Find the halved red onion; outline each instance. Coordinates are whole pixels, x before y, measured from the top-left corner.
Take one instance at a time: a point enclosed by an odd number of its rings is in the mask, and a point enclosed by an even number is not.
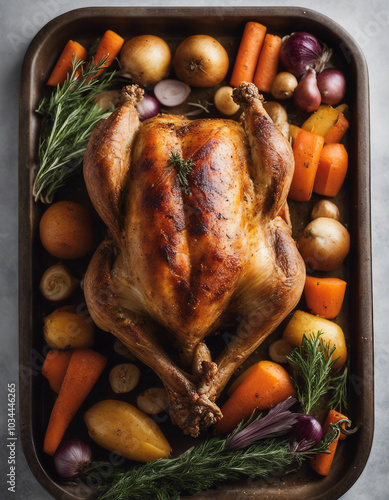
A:
[[[150,118],[159,114],[160,112],[160,106],[159,102],[155,98],[151,96],[145,95],[141,101],[136,104],[136,108],[138,112],[141,119],[144,120]]]
[[[185,102],[191,91],[191,88],[186,84],[178,80],[170,79],[162,80],[154,87],[154,94],[157,99],[162,105],[170,107],[177,106]]]

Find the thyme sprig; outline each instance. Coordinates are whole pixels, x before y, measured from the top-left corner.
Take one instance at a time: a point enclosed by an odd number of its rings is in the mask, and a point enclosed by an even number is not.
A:
[[[171,152],[169,159],[168,166],[174,166],[181,187],[185,194],[189,195],[191,194],[187,177],[192,170],[194,166],[194,162],[192,158],[184,161],[179,155],[179,154],[175,152]]]
[[[33,194],[35,201],[40,200],[44,203],[51,203],[55,193],[71,177],[79,171],[90,135],[99,120],[110,114],[91,101],[96,95],[105,90],[110,86],[114,72],[104,74],[98,78],[91,78],[104,66],[105,57],[97,65],[91,64],[85,70],[81,69],[82,61],[74,58],[72,62],[72,69],[63,85],[56,88],[49,98],[44,97],[40,102],[36,112],[42,116],[42,121],[38,151],[38,170],[33,187]],[[81,70],[81,75],[77,77]]]
[[[298,399],[302,407],[303,413],[310,414],[317,408],[320,398],[329,391],[331,384],[331,377],[330,379],[331,368],[338,358],[333,360],[333,355],[336,348],[331,347],[320,339],[322,332],[318,332],[317,336],[312,333],[309,339],[304,334],[300,347],[293,350],[287,357],[289,362],[293,368],[293,372],[292,379],[294,382]]]

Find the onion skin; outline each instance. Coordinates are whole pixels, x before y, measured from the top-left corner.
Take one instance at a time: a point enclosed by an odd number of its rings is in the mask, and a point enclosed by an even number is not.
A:
[[[177,77],[184,82],[191,86],[203,88],[213,87],[221,83],[227,73],[229,65],[229,60],[227,52],[224,48],[217,40],[210,36],[206,35],[195,35],[185,39],[178,47],[174,55],[173,64]]]
[[[310,415],[299,415],[297,418],[297,422],[293,425],[291,431],[292,435],[292,439],[298,442],[298,443],[305,442],[305,443],[312,442],[310,447],[312,447],[318,443],[322,439],[323,435],[323,430],[321,425],[319,421],[315,418]]]
[[[63,478],[68,479],[75,477],[82,473],[92,461],[93,458],[91,449],[89,445],[79,439],[74,438],[62,442],[57,449],[54,458],[54,462],[55,468],[59,476]]]
[[[136,104],[136,108],[139,114],[141,121],[155,116],[160,113],[160,106],[157,100],[153,97],[145,95],[141,101]]]
[[[330,68],[323,71],[317,75],[317,85],[320,92],[323,103],[330,105],[335,105],[342,101],[345,95],[346,91],[346,80],[343,74],[340,70]]]
[[[306,72],[306,67],[309,66],[313,67],[322,54],[322,47],[318,40],[312,34],[305,32],[296,32],[289,36],[284,38],[283,41],[280,53],[280,60],[285,69],[297,77],[299,77]]]
[[[321,103],[321,95],[317,85],[316,78],[316,71],[312,68],[308,68],[306,72],[301,79],[294,91],[293,98],[296,107],[306,112],[310,113],[317,110]]]

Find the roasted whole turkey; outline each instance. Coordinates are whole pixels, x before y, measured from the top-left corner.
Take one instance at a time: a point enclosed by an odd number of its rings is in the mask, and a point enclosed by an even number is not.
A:
[[[292,148],[264,110],[261,97],[253,84],[243,84],[234,91],[234,98],[243,108],[241,123],[226,119],[204,119],[192,121],[177,115],[160,115],[141,122],[135,107],[144,92],[135,85],[124,88],[125,102],[97,126],[90,139],[84,160],[84,176],[92,203],[108,228],[108,233],[91,260],[84,281],[84,290],[89,311],[98,326],[121,340],[133,354],[157,373],[169,394],[171,420],[193,436],[223,416],[215,402],[233,373],[239,366],[279,324],[297,303],[301,295],[305,279],[305,266],[292,238],[286,201],[294,167]],[[232,318],[238,318],[235,333],[222,352],[213,360],[206,342],[208,336],[221,330]]]

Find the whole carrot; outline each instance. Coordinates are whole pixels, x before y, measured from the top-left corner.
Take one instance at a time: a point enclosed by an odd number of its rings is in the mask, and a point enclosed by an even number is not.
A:
[[[94,62],[96,66],[103,58],[107,58],[106,62],[102,66],[97,75],[103,72],[104,68],[108,67],[114,62],[115,58],[119,53],[124,43],[124,39],[113,31],[108,29],[101,38],[98,44],[94,58]]]
[[[343,144],[335,143],[325,144],[321,152],[317,171],[313,188],[314,192],[323,196],[334,197],[338,194],[344,182],[347,173],[348,165],[348,156],[347,151]]]
[[[104,356],[91,349],[80,349],[74,351],[72,355],[60,390],[52,411],[49,422],[44,441],[44,452],[53,456],[64,435],[66,430],[77,411],[88,395],[101,374],[106,364],[107,360]]]
[[[71,71],[73,58],[75,56],[77,60],[85,61],[87,56],[87,51],[82,45],[75,41],[69,40],[66,45],[61,54],[47,82],[47,85],[52,86],[62,85],[65,81],[68,73]]]
[[[320,316],[327,319],[334,319],[339,313],[343,303],[346,287],[346,282],[337,278],[318,278],[310,276],[307,276],[304,288],[304,293],[307,306],[313,314]]]
[[[45,359],[42,369],[42,375],[46,377],[52,390],[59,394],[60,389],[68,367],[73,351],[69,350],[63,351],[53,349],[48,352]]]
[[[335,440],[329,445],[327,449],[330,453],[320,453],[314,456],[310,461],[310,465],[313,470],[319,474],[323,476],[327,476],[329,474],[334,458],[335,453],[339,440],[343,434],[339,434]],[[334,410],[330,410],[327,416],[323,429],[326,434],[329,431],[331,423],[336,423],[343,419],[348,419],[347,417]],[[344,427],[346,423],[341,426]]]
[[[282,39],[276,35],[266,34],[260,54],[255,73],[253,78],[253,82],[257,87],[259,91],[266,92],[270,92],[272,83],[277,73],[279,61],[279,56],[282,43]]]
[[[300,129],[294,142],[293,149],[295,164],[295,169],[289,193],[289,198],[296,201],[308,201],[311,197],[321,152],[324,144],[324,138],[315,133]]]
[[[236,58],[230,82],[231,86],[238,87],[243,82],[253,82],[253,79],[260,52],[263,44],[267,28],[260,23],[249,21],[251,22],[246,23]]]

